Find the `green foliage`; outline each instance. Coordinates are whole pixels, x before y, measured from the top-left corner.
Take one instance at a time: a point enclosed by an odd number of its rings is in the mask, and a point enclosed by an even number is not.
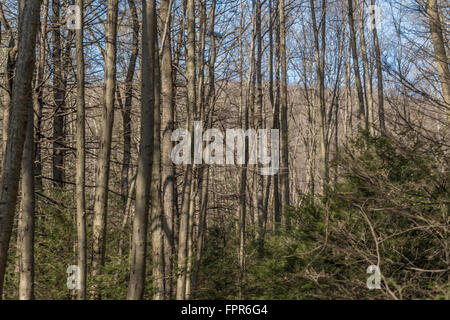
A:
[[[301,205],[284,213],[291,218],[291,228],[266,236],[264,257],[259,260],[255,254],[257,245],[255,241],[248,241],[247,254],[247,266],[243,291],[246,299],[449,299],[448,249],[449,177],[449,159],[437,144],[423,142],[410,133],[399,138],[374,137],[363,134],[350,145],[338,160],[340,173],[339,181],[323,196],[302,195]],[[202,283],[211,289],[202,298],[229,298],[229,278],[238,273],[236,261],[233,265],[225,253],[231,249],[217,245],[218,239],[224,236],[220,228],[214,234],[210,234],[208,248],[209,258],[204,260],[203,278],[212,277]],[[366,285],[367,277],[366,270],[369,265],[379,265],[382,276],[382,290],[369,290]],[[232,244],[231,251],[235,261],[238,243],[236,239]],[[219,292],[228,292],[224,296]]]

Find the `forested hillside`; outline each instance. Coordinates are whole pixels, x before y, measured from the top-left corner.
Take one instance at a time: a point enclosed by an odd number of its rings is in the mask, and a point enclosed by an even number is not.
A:
[[[450,191],[450,6],[448,0],[103,0],[0,0],[0,299],[36,299],[154,299],[450,299],[450,246],[449,237]]]

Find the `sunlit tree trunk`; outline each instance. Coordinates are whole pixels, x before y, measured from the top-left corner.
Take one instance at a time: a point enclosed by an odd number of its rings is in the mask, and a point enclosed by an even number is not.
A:
[[[165,283],[165,299],[170,299],[172,292],[172,281],[171,276],[172,272],[174,248],[173,221],[174,223],[174,199],[175,177],[174,166],[171,157],[172,145],[171,136],[174,129],[173,94],[173,85],[172,64],[171,41],[170,33],[171,25],[171,0],[161,0],[161,19],[165,24],[162,39],[161,37],[162,47],[161,78],[161,106],[162,110],[161,119],[162,132],[161,153],[161,168],[162,180],[161,184],[162,192],[163,214],[162,222],[163,230],[164,261]]]
[[[373,88],[370,68],[365,36],[365,29],[364,27],[365,23],[364,14],[365,6],[363,0],[358,0],[360,20],[358,26],[359,24],[359,32],[361,51],[362,60],[363,64],[365,101],[366,108],[365,111],[365,120],[368,125],[368,128],[371,134],[373,134]]]
[[[79,274],[81,287],[78,291],[78,299],[82,300],[86,299],[87,258],[86,212],[85,189],[85,123],[86,119],[85,114],[85,76],[84,57],[83,34],[83,16],[84,0],[77,0],[75,4],[79,6],[81,12],[79,24],[81,28],[77,29],[75,34],[76,56],[76,67],[77,89],[76,102],[77,106],[76,127],[76,196],[77,218],[77,245],[78,255],[77,259],[80,270]]]
[[[192,165],[187,163],[183,185],[183,199],[180,217],[179,244],[178,251],[178,266],[177,289],[176,299],[184,301],[186,292],[187,245],[189,228],[189,213],[191,197],[191,181],[193,178]],[[187,20],[188,36],[186,63],[187,93],[188,114],[187,127],[189,132],[193,133],[193,117],[197,114],[196,99],[196,78],[195,55],[195,5],[194,0],[187,0],[187,6],[188,16]]]
[[[426,7],[426,12],[429,20],[431,36],[434,49],[434,59],[436,64],[439,77],[441,84],[443,97],[447,108],[448,116],[448,120],[450,123],[450,77],[449,64],[446,52],[444,39],[443,32],[443,27],[440,18],[439,10],[437,0],[428,0]]]
[[[3,114],[2,127],[2,154],[4,155],[7,143],[10,120],[10,112],[14,75],[14,70],[16,57],[18,48],[18,44],[16,40],[12,29],[9,23],[6,19],[4,10],[3,3],[0,3],[0,21],[5,31],[6,38],[8,39],[8,46],[6,52],[6,62],[4,67],[2,71],[4,74],[2,86],[1,90],[3,91],[2,98]]]
[[[154,98],[153,130],[152,167],[150,192],[151,214],[151,220],[150,225],[152,237],[152,250],[153,280],[155,292],[154,295],[154,300],[163,300],[165,295],[164,284],[165,286],[163,235],[162,222],[163,214],[161,194],[161,142],[160,135],[161,127],[160,104],[161,97],[160,93],[161,89],[161,80],[159,62],[159,56],[156,43],[155,45],[154,60],[154,91],[155,89]],[[156,24],[154,24],[154,37],[156,42]],[[155,19],[156,22],[156,14]]]
[[[53,148],[52,165],[53,181],[55,186],[62,187],[64,178],[64,118],[65,90],[65,81],[64,76],[65,72],[64,67],[62,50],[61,31],[61,18],[60,14],[61,10],[61,4],[60,0],[52,0],[52,18],[53,22],[52,43],[53,85],[54,114],[53,121]]]
[[[128,194],[131,154],[131,108],[133,97],[133,82],[139,50],[139,22],[137,10],[134,0],[128,0],[132,21],[132,48],[126,75],[124,92],[125,98],[122,111],[123,127],[123,156],[122,171],[121,192],[124,199],[124,210],[126,205],[126,198]]]
[[[262,5],[260,0],[256,0],[256,38],[257,42],[256,59],[256,105],[258,110],[257,113],[257,128],[262,129],[263,105],[262,73],[262,66],[263,44],[261,26],[261,17]],[[264,254],[264,232],[265,222],[264,199],[264,181],[263,176],[259,174],[258,170],[259,164],[256,167],[256,183],[254,187],[257,188],[256,193],[257,216],[258,230],[257,234],[258,250],[258,255],[261,259]]]
[[[19,256],[19,299],[24,300],[29,300],[34,299],[34,227],[35,205],[34,174],[34,142],[33,109],[29,108],[26,131],[26,135],[22,163],[22,202],[18,225],[18,240],[20,249]]]
[[[132,231],[132,241],[130,275],[128,290],[127,299],[132,300],[142,299],[145,287],[146,251],[148,216],[149,212],[149,194],[151,181],[153,149],[153,140],[154,130],[153,126],[155,102],[155,50],[156,38],[155,0],[147,0],[143,2],[143,18],[142,45],[142,66],[141,70],[142,84],[141,117],[141,138],[136,183],[136,191],[135,212]]]
[[[94,208],[93,237],[93,251],[92,274],[94,279],[100,275],[104,265],[107,219],[108,195],[110,163],[112,132],[114,120],[114,109],[116,69],[116,48],[117,30],[118,0],[107,0],[107,17],[105,29],[106,42],[105,49],[105,64],[104,87],[101,122],[100,143],[96,167],[96,184]],[[100,292],[97,286],[94,289],[94,297],[100,298]]]
[[[277,61],[275,70],[274,67],[274,45],[273,41],[274,25],[275,22],[275,38],[278,39],[279,37],[277,30],[278,30],[277,23],[277,12],[274,12],[277,6],[275,3],[275,9],[273,6],[272,0],[270,0],[269,3],[270,20],[269,29],[269,59],[268,63],[269,75],[269,98],[271,105],[273,113],[272,125],[272,129],[279,130],[279,100],[278,93],[275,98],[274,79],[274,70],[278,77],[278,56],[276,53],[275,56]],[[278,171],[273,177],[273,219],[272,223],[274,232],[276,230],[279,224],[280,217],[279,178]],[[275,49],[278,50],[277,45],[275,42]]]

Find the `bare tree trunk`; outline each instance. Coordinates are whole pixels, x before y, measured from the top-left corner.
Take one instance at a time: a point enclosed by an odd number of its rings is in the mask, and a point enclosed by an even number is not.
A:
[[[273,123],[273,129],[280,129],[280,63],[280,44],[279,21],[279,1],[275,0],[275,10],[274,14],[275,26],[275,59],[276,57],[275,66],[275,86],[276,92],[274,104]],[[280,181],[280,172],[278,171],[274,178],[274,215],[273,220],[274,232],[278,231],[281,224],[281,210]]]
[[[353,106],[351,84],[351,59],[350,50],[352,49],[348,49],[346,59],[345,73],[345,77],[344,82],[345,80],[346,96],[346,118],[344,123],[345,125],[345,133],[346,138],[347,138],[351,137],[353,132],[352,128],[353,124]]]
[[[199,269],[206,235],[206,220],[208,200],[209,176],[210,170],[209,166],[202,166],[199,171],[200,179],[200,211],[198,221],[199,221],[196,245],[194,265],[193,266],[191,289],[195,294],[197,290]],[[208,113],[205,105],[202,114],[202,123],[206,122],[206,127],[209,128],[212,126],[212,122],[215,98],[215,66],[217,53],[216,46],[216,42],[214,32],[216,9],[216,0],[212,0],[210,12],[210,23],[208,32],[210,36],[210,42],[209,71],[209,89],[207,99],[209,108]]]
[[[79,24],[81,28],[77,29],[75,34],[76,50],[76,66],[77,88],[76,105],[77,103],[76,132],[76,196],[77,218],[77,244],[78,256],[77,260],[80,271],[79,275],[81,287],[78,291],[78,300],[86,300],[87,257],[86,213],[85,188],[85,123],[86,119],[85,114],[85,76],[84,57],[83,34],[83,26],[84,20],[83,16],[84,6],[84,0],[77,0],[76,4],[80,9],[81,13],[79,19]]]
[[[22,206],[18,226],[18,240],[20,249],[19,256],[19,300],[29,300],[34,299],[34,227],[35,205],[34,174],[34,139],[33,110],[31,107],[28,112],[28,117],[22,163]]]
[[[274,9],[272,5],[272,0],[269,0],[269,12],[270,16],[269,31],[269,56],[268,60],[269,78],[269,98],[272,109],[273,116],[272,125],[272,129],[279,129],[279,104],[275,102],[274,91],[274,66],[273,62],[274,58],[273,31],[274,16],[275,18],[276,14],[274,15]],[[273,224],[275,230],[275,217],[279,217],[280,213],[278,187],[278,173],[276,173],[273,178]],[[266,215],[268,211],[268,200],[270,192],[270,180],[269,180],[266,199],[267,205],[265,205]]]
[[[44,0],[42,6],[43,8],[39,39],[38,56],[36,82],[36,86],[37,90],[34,101],[34,110],[35,118],[34,116],[35,138],[35,175],[36,179],[35,186],[36,190],[42,190],[42,171],[41,148],[41,141],[42,135],[41,131],[42,117],[42,111],[44,104],[44,91],[43,87],[45,71],[47,60],[47,23],[49,0]]]
[[[445,44],[443,35],[442,24],[440,20],[439,10],[437,0],[429,0],[426,6],[426,10],[429,20],[431,36],[433,44],[434,50],[434,57],[438,73],[442,88],[443,97],[447,108],[448,116],[448,120],[450,123],[450,73],[448,65],[449,61],[446,54]]]
[[[364,26],[365,22],[364,17],[364,12],[365,8],[363,0],[358,0],[359,8],[360,21],[359,22],[359,35],[360,39],[361,53],[363,64],[363,71],[365,80],[364,83],[365,101],[366,105],[365,114],[366,123],[368,124],[368,129],[371,134],[375,133],[374,132],[373,127],[373,88],[371,75],[366,44]]]
[[[124,254],[124,250],[130,248],[125,248],[124,241],[125,243],[125,237],[128,236],[128,226],[130,218],[132,215],[132,205],[133,195],[135,194],[136,180],[136,175],[134,175],[131,179],[130,181],[131,183],[128,190],[127,201],[125,206],[124,215],[122,219],[121,228],[121,233],[119,241],[119,256],[123,256]]]
[[[2,91],[4,91],[2,99],[3,111],[3,121],[2,144],[2,153],[4,156],[7,143],[9,127],[10,123],[10,111],[12,95],[13,84],[14,76],[14,70],[17,52],[18,48],[18,44],[15,40],[13,32],[10,25],[6,19],[2,3],[0,3],[0,21],[4,27],[7,38],[9,39],[8,48],[6,52],[6,61],[4,69],[2,71],[5,75],[3,78],[3,86]]]
[[[161,121],[162,131],[161,162],[162,184],[163,218],[163,227],[164,235],[163,239],[164,252],[165,292],[165,299],[170,299],[172,292],[172,281],[171,276],[173,263],[174,245],[173,232],[174,208],[175,169],[171,157],[171,153],[173,145],[171,138],[172,133],[174,129],[173,94],[173,86],[172,63],[170,30],[171,23],[170,19],[171,15],[171,4],[172,0],[161,0],[161,20],[167,23],[167,32],[163,35],[162,42],[161,85],[161,99],[162,115]]]
[[[279,12],[280,34],[280,48],[281,70],[281,91],[280,95],[281,123],[281,140],[280,147],[281,151],[280,190],[282,199],[281,204],[281,211],[285,214],[287,208],[290,204],[289,175],[289,163],[288,130],[288,98],[287,75],[286,37],[285,8],[285,0],[279,0]],[[290,223],[288,218],[284,215],[284,226],[288,228]]]
[[[191,188],[192,173],[192,165],[187,163],[183,186],[183,200],[180,218],[179,243],[178,254],[178,267],[177,290],[176,298],[179,300],[184,300],[186,291],[187,244],[189,225],[189,215]],[[188,119],[187,124],[189,132],[193,132],[193,128],[194,124],[191,118],[197,113],[196,102],[196,78],[195,55],[195,5],[194,0],[187,0],[188,20],[187,18],[188,35],[188,39],[186,63],[187,92],[188,94]]]
[[[19,220],[17,233],[18,241],[16,241],[16,253],[15,268],[14,272],[19,275],[19,286],[20,284],[20,268],[22,253],[22,242],[24,242],[19,239],[23,237],[22,230],[24,228],[20,228],[23,210],[22,209],[23,205],[23,201],[21,201],[21,206],[19,210],[19,215],[18,220]],[[24,0],[19,0],[18,3],[18,17],[17,22],[19,26],[20,24],[21,18],[24,6]],[[25,146],[27,142],[27,136],[28,134],[26,133],[24,145],[24,156],[26,156],[27,155],[25,151]],[[22,162],[22,170],[24,165]],[[28,114],[32,114],[32,112]],[[27,130],[28,128],[24,129]],[[32,97],[33,99],[33,94]],[[23,174],[23,169],[22,172]],[[23,195],[23,190],[22,193]],[[20,291],[19,294],[20,296]]]
[[[191,275],[193,252],[193,238],[195,223],[194,216],[196,204],[198,185],[196,177],[198,171],[195,165],[193,165],[192,170],[193,172],[191,182],[190,207],[189,205],[189,226],[187,240],[187,247],[186,270],[185,295],[184,299],[189,300],[191,292]]]
[[[374,25],[372,29],[373,40],[375,53],[376,65],[377,79],[378,109],[378,113],[380,128],[383,135],[386,131],[384,111],[384,103],[383,80],[382,68],[381,57],[381,53],[378,36],[376,25]],[[375,4],[375,0],[371,0],[371,5],[374,6]]]
[[[239,298],[242,298],[244,294],[244,286],[246,262],[245,255],[246,231],[246,216],[247,210],[246,206],[247,192],[248,161],[249,157],[249,145],[250,139],[246,139],[245,144],[245,162],[241,169],[240,184],[240,196],[239,219],[239,234],[240,240],[238,256],[239,264]],[[241,92],[241,120],[244,130],[249,130],[250,106],[253,102],[253,96],[251,86],[253,77],[255,37],[255,11],[253,7],[252,14],[252,25],[250,50],[249,65],[249,69],[246,84],[246,88],[245,103]],[[242,42],[240,42],[240,55],[241,91],[243,86],[242,82],[243,74],[242,60],[244,57],[243,55]],[[240,37],[243,37],[244,28],[243,24],[244,22],[242,1],[240,1],[241,7],[241,12]]]
[[[133,35],[132,36],[132,48],[125,81],[125,90],[124,88],[125,100],[122,111],[123,125],[123,139],[124,137],[123,147],[122,181],[121,192],[124,199],[124,210],[126,206],[126,198],[128,194],[129,180],[129,170],[131,158],[131,108],[133,96],[133,82],[139,50],[139,23],[136,5],[134,0],[128,0],[128,3],[130,10],[133,23],[132,28]]]
[[[23,12],[23,20],[28,23],[21,23],[19,27],[19,40],[18,47],[19,49],[16,64],[16,73],[11,104],[10,125],[8,129],[8,138],[5,151],[0,194],[0,298],[3,297],[3,288],[8,248],[12,229],[14,213],[16,205],[21,164],[22,160],[25,137],[25,133],[27,125],[29,110],[33,108],[32,95],[32,73],[29,68],[34,64],[36,39],[41,1],[40,0],[26,2]]]
[[[365,117],[365,113],[364,100],[361,81],[359,65],[356,41],[355,23],[354,18],[353,0],[348,0],[348,16],[350,31],[350,43],[352,54],[353,61],[352,62],[354,70],[356,87],[357,91],[358,98],[359,116],[359,128],[363,130],[367,129],[367,123]]]
[[[181,55],[185,37],[185,28],[187,17],[187,1],[182,1],[181,16],[179,20],[179,27],[175,50],[174,51],[174,55],[172,71],[173,81],[173,94],[172,98],[173,102],[173,110],[174,126],[177,121],[176,105],[177,103],[177,86],[176,86],[178,75],[180,72],[179,68]],[[179,192],[177,186],[177,173],[174,166],[174,192],[173,205],[174,209],[173,226],[173,242],[174,240],[173,260],[178,255],[179,243],[180,214],[181,210],[179,203]],[[173,262],[172,271],[173,269],[171,280],[172,296],[176,296],[176,289],[178,278],[178,271],[176,270],[178,266]]]
[[[164,264],[163,232],[162,225],[163,212],[161,194],[161,137],[160,139],[161,127],[160,104],[161,97],[160,93],[161,89],[161,78],[159,68],[159,56],[156,43],[157,43],[156,35],[157,33],[156,24],[153,24],[154,30],[155,45],[154,56],[154,88],[155,92],[154,99],[153,130],[152,166],[150,194],[151,212],[151,222],[150,222],[152,238],[152,250],[153,280],[155,292],[154,293],[154,300],[160,300],[164,299],[165,290],[164,287],[165,283]],[[154,17],[156,22],[156,14]]]
[[[105,73],[102,115],[102,123],[100,137],[100,145],[98,155],[96,173],[96,184],[94,208],[93,236],[94,240],[93,247],[93,254],[92,275],[94,279],[100,275],[104,264],[106,235],[107,217],[108,193],[110,161],[112,133],[112,128],[114,120],[114,108],[116,68],[116,48],[117,30],[118,0],[107,0],[107,17],[105,29],[106,42],[105,49]],[[101,299],[99,288],[96,286],[94,290],[94,296]]]
[[[258,128],[262,129],[263,103],[262,76],[262,64],[263,46],[261,26],[261,15],[262,5],[260,0],[256,0],[256,33],[257,43],[256,66],[256,102],[258,110]],[[259,258],[262,258],[264,254],[264,237],[265,235],[264,230],[265,222],[264,199],[264,180],[263,176],[259,174],[258,170],[256,170],[256,183],[254,187],[257,188],[256,193],[258,231],[257,235],[258,253]],[[258,169],[258,164],[255,168]]]
[[[52,62],[54,71],[53,78],[53,94],[54,104],[53,131],[53,150],[52,165],[53,179],[55,186],[62,187],[64,178],[64,117],[65,89],[64,70],[62,50],[61,40],[60,15],[61,7],[60,0],[52,0],[52,11],[53,29],[52,52],[53,60]]]
[[[319,118],[320,148],[320,159],[322,167],[321,173],[322,181],[322,188],[325,193],[329,183],[329,146],[327,133],[328,131],[328,126],[325,93],[325,76],[324,72],[325,68],[325,44],[326,46],[325,38],[326,16],[326,1],[324,0],[322,2],[320,26],[320,31],[317,25],[315,5],[313,0],[310,1],[311,9],[311,15],[313,26],[314,40],[315,52],[316,68],[319,90],[319,108],[318,112]],[[321,35],[321,45],[319,45],[319,30]]]
[[[195,227],[200,225],[199,221],[195,221],[196,216],[198,219],[200,215],[195,216],[196,200],[199,196],[202,176],[202,168],[194,163],[193,168],[193,178],[191,184],[191,200],[189,212],[189,223],[188,242],[187,259],[186,292],[185,299],[190,299],[191,297],[193,269],[195,264],[195,256],[194,239]],[[203,0],[198,0],[199,28],[199,42],[197,66],[198,68],[196,86],[197,84],[196,107],[200,115],[199,119],[202,124],[204,123],[205,114],[204,103],[205,81],[204,69],[206,64],[205,59],[206,34],[207,30],[206,2]]]
[[[155,36],[155,0],[145,0],[143,4],[142,58],[142,66],[141,70],[142,84],[141,119],[141,138],[136,183],[136,190],[135,213],[133,222],[132,239],[130,274],[128,289],[127,299],[132,300],[138,300],[143,298],[145,283],[146,253],[147,232],[149,201],[150,182],[152,165],[154,107],[155,107],[155,45],[156,41]]]

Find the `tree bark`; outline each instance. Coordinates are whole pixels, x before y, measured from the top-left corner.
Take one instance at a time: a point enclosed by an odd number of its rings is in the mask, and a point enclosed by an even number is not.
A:
[[[35,186],[36,190],[42,190],[42,161],[41,157],[42,119],[42,115],[44,104],[44,91],[43,84],[45,80],[44,77],[46,71],[47,55],[47,20],[49,9],[49,0],[44,0],[42,3],[42,19],[40,29],[38,52],[37,72],[36,79],[36,90],[34,104],[35,150],[35,175],[36,179]]]
[[[380,130],[383,135],[386,131],[385,119],[384,110],[384,103],[383,80],[382,68],[381,57],[381,53],[378,36],[376,25],[374,25],[372,31],[376,62],[377,84],[378,106],[378,114]],[[375,0],[371,0],[371,5],[374,6],[375,4]]]
[[[281,211],[285,214],[287,208],[290,204],[289,175],[289,168],[288,125],[288,98],[287,75],[287,66],[286,43],[286,33],[285,10],[285,0],[279,0],[280,45],[281,73],[281,87],[280,100],[281,122],[281,139],[280,147],[281,151],[280,190],[282,199],[281,204]],[[288,228],[290,223],[288,218],[284,215],[284,226]]]
[[[171,276],[173,263],[174,245],[173,232],[174,208],[175,169],[171,157],[171,153],[173,145],[171,138],[172,133],[174,129],[173,92],[172,58],[170,33],[171,25],[171,4],[172,0],[161,0],[161,19],[167,23],[167,32],[162,36],[166,37],[160,40],[163,42],[162,49],[161,78],[161,102],[162,114],[161,118],[162,134],[161,156],[162,190],[163,214],[163,227],[164,235],[163,239],[164,243],[164,252],[165,292],[165,298],[170,299],[172,292],[172,281]]]
[[[354,17],[353,0],[348,0],[348,16],[350,32],[350,43],[353,61],[352,62],[354,70],[356,87],[357,91],[359,112],[359,127],[361,131],[367,129],[367,124],[365,116],[364,100],[360,72],[357,49],[356,44],[356,37]]]
[[[159,61],[159,56],[156,43],[157,43],[156,35],[157,33],[156,24],[154,24],[155,45],[154,56],[154,91],[155,89],[154,98],[153,130],[152,167],[150,192],[151,214],[151,220],[150,224],[152,237],[152,259],[153,271],[152,271],[154,287],[154,300],[160,300],[164,299],[165,290],[164,287],[165,283],[164,264],[163,229],[162,223],[163,213],[161,191],[161,117],[160,113],[161,87],[161,79]],[[154,18],[156,22],[156,14]]]
[[[84,54],[83,38],[84,8],[84,0],[77,0],[76,4],[80,9],[81,14],[79,24],[81,28],[77,29],[75,33],[75,42],[77,90],[76,102],[77,106],[76,123],[76,196],[77,218],[77,263],[80,271],[79,275],[81,287],[78,291],[78,300],[86,300],[87,259],[87,246],[86,223],[85,179],[85,123],[86,119],[85,114],[85,77]]]
[[[258,114],[257,125],[259,129],[263,129],[262,126],[263,109],[262,66],[263,44],[261,25],[261,17],[262,5],[260,0],[256,0],[256,36],[257,40],[256,63],[256,103],[258,110]],[[256,173],[256,181],[255,188],[257,188],[256,193],[257,214],[258,230],[257,234],[258,252],[258,257],[262,258],[264,254],[264,237],[265,235],[264,230],[265,222],[264,199],[264,177],[258,172],[259,165],[258,163]]]
[[[434,49],[434,57],[439,77],[441,84],[444,101],[447,109],[448,115],[448,121],[450,124],[450,73],[448,65],[449,61],[447,57],[442,27],[437,0],[430,0],[427,2],[426,11],[428,16],[432,41]]]
[[[191,164],[187,164],[186,167],[183,188],[183,199],[180,217],[179,243],[178,252],[178,265],[177,292],[176,296],[177,300],[184,300],[186,292],[186,279],[187,257],[187,246],[189,226],[189,214],[191,190],[191,182],[193,173]],[[188,20],[187,18],[188,38],[186,64],[187,92],[188,117],[187,124],[188,131],[192,133],[194,128],[193,117],[197,114],[196,99],[196,77],[195,54],[195,5],[194,0],[187,0]],[[193,142],[191,144],[193,149]]]
[[[126,198],[128,194],[129,178],[129,170],[131,158],[131,108],[133,96],[133,82],[139,50],[139,23],[136,5],[134,0],[128,0],[128,4],[130,9],[132,21],[133,22],[132,29],[133,34],[132,37],[132,48],[129,62],[125,80],[125,86],[124,91],[125,99],[122,112],[123,126],[123,137],[124,139],[123,146],[122,182],[121,191],[124,200],[124,210],[126,206]]]
[[[64,178],[64,115],[65,93],[65,87],[63,58],[61,41],[60,14],[61,7],[60,0],[52,0],[52,18],[53,22],[52,55],[53,61],[52,61],[54,73],[53,76],[53,94],[54,106],[53,129],[53,148],[52,165],[53,181],[55,186],[62,187]]]
[[[107,217],[108,195],[109,176],[112,134],[112,128],[114,120],[114,108],[116,69],[116,46],[117,32],[118,0],[107,0],[107,17],[105,31],[106,40],[105,51],[105,66],[103,102],[99,152],[98,153],[96,173],[96,184],[94,208],[93,237],[93,252],[92,275],[94,279],[100,275],[104,264],[106,235]],[[93,295],[97,298],[101,298],[99,288],[95,286]]]
[[[23,20],[27,23],[21,23],[19,28],[18,53],[16,65],[16,75],[11,103],[10,125],[8,129],[8,138],[5,151],[0,194],[0,297],[3,297],[3,288],[8,248],[11,234],[16,203],[25,136],[26,130],[22,129],[27,127],[29,110],[33,108],[32,97],[32,73],[29,68],[34,64],[36,39],[41,1],[38,0],[34,1],[27,1],[23,11]]]
[[[368,56],[366,44],[364,23],[365,25],[364,14],[365,6],[363,0],[359,0],[359,10],[360,17],[359,26],[359,35],[360,39],[361,53],[363,65],[364,82],[365,102],[366,107],[365,112],[365,120],[368,125],[368,129],[371,134],[374,134],[373,127],[373,88]]]
[[[127,299],[132,300],[142,300],[145,287],[146,249],[150,182],[152,166],[152,158],[153,138],[154,130],[153,126],[155,101],[155,75],[155,25],[156,21],[155,16],[155,0],[145,0],[143,4],[142,58],[141,76],[142,80],[141,121],[141,138],[136,183],[136,190],[135,213],[133,223],[130,274],[128,289]]]
[[[35,205],[34,174],[34,139],[33,110],[31,107],[28,112],[28,117],[26,131],[26,135],[22,163],[22,206],[18,226],[18,240],[20,249],[19,256],[19,300],[29,300],[34,299],[34,227]]]

